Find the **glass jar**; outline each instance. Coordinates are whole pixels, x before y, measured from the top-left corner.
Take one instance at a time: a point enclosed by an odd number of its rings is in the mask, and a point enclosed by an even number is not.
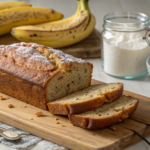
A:
[[[117,13],[112,13],[105,16],[104,18],[104,22],[102,36],[102,45],[101,49],[102,63],[102,67],[105,73],[106,73],[112,76],[120,78],[129,79],[140,77],[142,77],[148,74],[147,68],[146,65],[146,60],[150,55],[150,48],[149,46],[143,39],[144,36],[149,24],[149,17],[146,15],[142,13],[120,12],[115,12]]]

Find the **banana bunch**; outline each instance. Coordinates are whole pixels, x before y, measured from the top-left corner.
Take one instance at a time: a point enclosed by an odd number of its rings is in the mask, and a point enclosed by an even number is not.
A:
[[[0,10],[12,8],[17,7],[31,7],[31,5],[25,2],[19,1],[7,1],[5,2],[0,2]]]
[[[16,8],[15,5],[10,6],[13,8],[9,8],[7,6],[3,5],[8,3],[4,2],[1,2],[0,5],[0,7],[2,3],[3,4],[1,8],[4,10],[0,10],[0,35],[2,35],[11,32],[12,28],[15,27],[23,25],[28,25],[35,24],[52,21],[62,19],[63,17],[64,16],[60,13],[54,10],[48,8],[38,7],[31,7],[28,3],[28,7],[27,4],[27,3],[14,2],[16,3]],[[4,8],[8,8],[8,9],[3,9]],[[22,5],[24,4],[25,6]],[[19,6],[20,5],[22,6]]]
[[[76,43],[84,39],[89,36],[92,32],[95,26],[95,18],[90,11],[88,5],[88,0],[78,0],[78,6],[77,10],[75,14],[69,18],[62,20],[61,20],[34,25],[24,26],[13,28],[11,34],[20,41],[28,42],[32,42],[48,46],[55,48],[63,47],[71,45]]]

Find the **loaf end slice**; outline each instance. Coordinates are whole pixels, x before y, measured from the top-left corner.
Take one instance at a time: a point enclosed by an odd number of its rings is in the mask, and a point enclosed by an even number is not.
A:
[[[133,113],[134,113],[137,108],[138,104],[138,99],[132,98],[134,97],[126,96],[122,96],[121,98],[111,103],[107,104],[104,105],[98,108],[91,111],[86,112],[81,114],[73,115],[68,114],[71,123],[75,126],[76,126],[87,129],[99,129],[107,127],[114,125],[114,124],[122,121],[127,118]]]
[[[92,110],[101,106],[106,103],[112,102],[116,100],[122,96],[123,90],[123,84],[121,83],[113,83],[109,84],[106,84],[94,85],[87,88],[78,92],[74,93],[57,100],[51,102],[47,104],[48,107],[50,112],[53,114],[65,115],[72,114],[77,114],[82,113],[87,111]]]

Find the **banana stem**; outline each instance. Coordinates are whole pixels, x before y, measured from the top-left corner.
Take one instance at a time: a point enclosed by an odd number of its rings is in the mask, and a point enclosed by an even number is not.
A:
[[[88,3],[89,0],[85,0],[85,4],[88,11],[90,12],[90,9]]]
[[[77,11],[76,12],[80,11],[81,9],[80,0],[78,0],[77,3]]]
[[[88,4],[88,0],[79,0],[81,7],[80,5],[81,9],[79,10],[86,10],[90,12],[90,10]]]

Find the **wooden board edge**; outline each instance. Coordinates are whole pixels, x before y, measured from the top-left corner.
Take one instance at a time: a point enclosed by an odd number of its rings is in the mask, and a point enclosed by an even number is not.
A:
[[[119,147],[120,150],[124,148],[128,147],[142,140],[142,139],[135,135],[133,131],[131,131],[132,134],[123,139],[118,140],[118,141],[113,143],[112,145],[102,148],[94,147],[90,147],[87,142],[87,144],[82,144],[84,143],[77,141],[79,142],[69,139],[69,146],[68,143],[68,138],[64,139],[65,138],[64,136],[63,140],[60,139],[58,143],[58,134],[56,137],[55,133],[52,133],[51,131],[51,135],[47,136],[47,132],[49,132],[44,128],[41,130],[44,132],[37,132],[38,128],[40,130],[41,127],[38,127],[34,124],[30,123],[30,126],[29,124],[25,124],[21,126],[21,124],[20,122],[24,119],[18,119],[20,120],[19,122],[16,115],[16,119],[13,120],[11,116],[11,114],[5,114],[5,116],[1,110],[0,113],[0,121],[5,123],[8,124],[8,121],[6,120],[9,120],[9,125],[13,126],[21,130],[23,130],[30,133],[35,135],[44,139],[58,144],[71,149],[74,147],[73,150],[79,150],[77,149],[76,149],[76,144],[77,144],[81,145],[80,150],[87,150],[85,149],[92,150],[108,150],[113,147],[115,148]],[[145,137],[150,136],[150,127],[145,127],[147,128],[143,130],[141,134],[142,135]],[[27,127],[28,125],[28,129]],[[125,129],[127,129],[126,127]]]
[[[139,122],[135,120],[133,120],[129,118],[129,119],[126,120],[122,123],[120,123],[121,126],[130,130],[134,130],[135,131],[141,135],[146,138],[146,137],[150,136],[150,126],[147,125],[143,123]],[[123,143],[120,145],[120,147],[125,148],[126,148],[135,144],[138,142],[142,141],[144,140],[140,138],[137,134],[132,131],[133,132],[133,136],[128,144],[127,142],[125,143],[121,142]],[[126,126],[124,122],[126,121],[130,121],[135,122],[132,124],[136,124],[136,128],[135,130],[134,125],[129,127],[124,127]],[[140,124],[140,128],[138,127]]]
[[[140,99],[144,101],[148,101],[146,102],[150,101],[150,97],[146,97],[146,96],[135,93],[130,91],[124,90],[123,94],[126,95],[134,97],[140,100]],[[92,79],[92,84],[107,84],[103,82],[102,81],[98,81],[94,79]],[[137,121],[140,121],[138,118],[133,115],[132,114],[131,118]],[[150,125],[150,120],[146,121],[143,120],[142,123]]]
[[[17,117],[14,121],[11,116],[12,115],[7,115],[6,113],[4,118],[3,116],[4,116],[1,110],[0,113],[0,121],[4,123],[8,124],[8,121],[7,121],[9,118],[9,125],[13,126],[14,127],[27,132],[34,135],[42,138],[51,142],[56,143],[63,146],[68,148],[71,149],[73,148],[71,147],[76,147],[76,144],[80,144],[81,146],[81,150],[89,149],[89,145],[87,144],[83,144],[82,142],[71,140],[71,138],[69,138],[69,143],[66,141],[68,141],[68,138],[64,136],[62,141],[60,138],[58,139],[55,133],[51,131],[51,135],[50,133],[49,136],[47,136],[48,130],[42,127],[35,125],[34,123],[30,123],[30,125],[24,122],[25,124],[23,125],[19,122],[24,120],[20,118],[20,121],[18,121]],[[90,150],[97,150],[93,147],[90,147]],[[42,128],[42,132],[38,132],[38,128],[40,130]],[[59,139],[59,143],[58,141]],[[69,147],[68,145],[69,144]]]
[[[37,132],[37,129],[40,129],[40,127],[38,127],[31,123],[30,126],[30,127],[28,130],[26,127],[27,124],[23,125],[20,127],[20,121],[22,121],[20,117],[20,119],[19,123],[17,118],[13,120],[12,121],[11,114],[8,115],[8,114],[3,115],[3,113],[0,109],[0,121],[4,122],[4,123],[8,124],[8,119],[9,121],[9,125],[11,125],[17,128],[25,131],[35,135],[43,138],[44,139],[51,141],[55,143],[57,142],[59,144],[69,148],[75,147],[75,150],[76,150],[76,145],[77,143],[81,145],[81,146],[80,150],[85,150],[85,148],[91,150],[105,150],[112,147],[122,149],[130,146],[140,141],[141,141],[141,139],[131,131],[132,134],[131,134],[127,137],[123,139],[121,139],[116,142],[115,142],[110,146],[102,148],[94,147],[89,147],[87,142],[87,145],[79,142],[78,140],[75,145],[73,140],[68,144],[70,144],[68,147],[67,139],[62,141],[59,139],[60,140],[59,143],[54,139],[56,139],[55,135],[56,137],[55,133],[50,133],[53,135],[46,137],[47,131],[44,127],[44,132],[42,134]],[[145,137],[150,136],[150,127],[146,126],[146,129],[141,132],[141,134]],[[97,81],[96,79],[95,81]]]

